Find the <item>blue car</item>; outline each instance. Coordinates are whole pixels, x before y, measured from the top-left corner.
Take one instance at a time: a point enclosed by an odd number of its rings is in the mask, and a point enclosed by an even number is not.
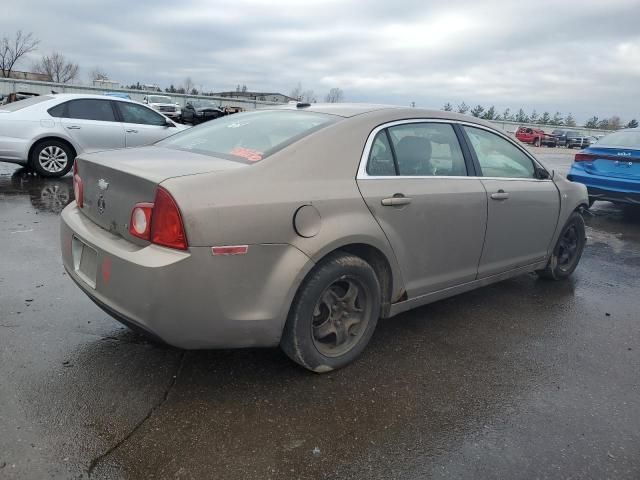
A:
[[[104,95],[114,97],[127,99],[131,99],[130,95],[128,93],[124,92],[105,92]]]
[[[572,181],[587,185],[590,205],[597,200],[605,200],[617,203],[640,205],[640,128],[627,129],[607,135],[594,144],[576,154],[575,159],[567,178]]]

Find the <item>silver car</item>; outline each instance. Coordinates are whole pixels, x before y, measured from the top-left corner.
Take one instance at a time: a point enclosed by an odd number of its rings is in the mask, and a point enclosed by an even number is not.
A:
[[[294,361],[318,373],[347,365],[364,350],[380,317],[391,317],[413,308],[534,270],[547,279],[566,279],[576,268],[585,244],[585,226],[580,211],[588,206],[587,189],[542,166],[529,152],[483,120],[446,112],[366,105],[332,104],[300,104],[220,118],[166,139],[151,147],[83,155],[77,158],[74,179],[76,198],[62,213],[61,240],[63,263],[70,276],[95,303],[121,322],[182,348],[196,349],[279,345]]]
[[[134,101],[99,95],[55,94],[33,97],[0,107],[0,161],[15,163],[29,167],[41,175],[48,177],[64,176],[71,168],[76,155],[87,152],[148,145],[175,133],[186,127],[178,125],[154,110]]]

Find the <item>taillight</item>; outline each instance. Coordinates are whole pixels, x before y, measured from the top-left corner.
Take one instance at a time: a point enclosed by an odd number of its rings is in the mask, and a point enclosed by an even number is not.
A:
[[[597,157],[595,155],[586,153],[578,153],[575,155],[574,162],[592,161],[596,160]]]
[[[74,161],[73,168],[73,182],[74,194],[76,202],[79,208],[83,208],[83,184],[78,172],[78,165],[77,161]]]
[[[188,245],[180,212],[176,203],[169,193],[161,187],[157,187],[151,223],[151,242],[156,244],[178,249],[186,250]]]
[[[145,240],[150,240],[151,222],[151,217],[154,205],[153,203],[137,203],[131,213],[131,218],[129,224],[129,231],[132,235]]]
[[[177,249],[187,250],[188,244],[179,208],[173,198],[163,187],[157,187],[154,203],[138,203],[133,208],[129,224],[129,233],[134,236],[159,245]]]
[[[131,235],[164,246],[177,249],[186,250],[188,246],[187,238],[179,209],[174,199],[165,189],[157,187],[154,203],[138,203],[133,208],[129,224],[129,231]]]

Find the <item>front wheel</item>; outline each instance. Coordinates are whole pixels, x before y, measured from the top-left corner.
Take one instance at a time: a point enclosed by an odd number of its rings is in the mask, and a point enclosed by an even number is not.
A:
[[[570,276],[576,268],[582,255],[586,242],[585,223],[581,214],[577,212],[573,212],[570,216],[561,232],[548,263],[545,269],[537,271],[538,275],[543,278],[558,280],[564,279]]]
[[[335,253],[316,266],[300,287],[294,299],[281,339],[281,348],[294,361],[304,367],[317,373],[323,373],[346,366],[359,356],[371,338],[380,314],[381,288],[375,272],[369,264],[359,257],[344,253]]]
[[[35,172],[44,177],[60,177],[65,175],[72,167],[74,159],[74,154],[71,148],[66,143],[56,140],[45,140],[35,145],[32,151],[29,165]]]

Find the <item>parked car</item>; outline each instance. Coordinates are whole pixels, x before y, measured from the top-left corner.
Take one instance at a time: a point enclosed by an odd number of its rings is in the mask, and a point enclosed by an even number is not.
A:
[[[575,159],[568,176],[569,180],[587,185],[590,205],[597,200],[606,200],[617,203],[640,205],[640,128],[615,132],[603,137],[594,145],[588,147],[575,155]]]
[[[570,130],[566,132],[566,148],[572,148],[576,147],[583,148],[589,146],[591,143],[591,138],[583,133]]]
[[[541,141],[544,136],[544,131],[539,129],[535,129],[530,127],[519,127],[515,133],[515,137],[520,141],[524,143],[531,144],[537,146],[541,146]]]
[[[207,100],[193,100],[187,102],[182,112],[182,118],[183,122],[190,123],[194,125],[218,118],[227,114],[214,102]]]
[[[29,167],[42,176],[57,177],[65,175],[71,168],[76,155],[84,152],[147,145],[173,134],[186,127],[174,123],[166,117],[140,103],[123,99],[106,97],[102,95],[57,94],[33,97],[0,107],[0,161],[14,163]]]
[[[554,129],[551,133],[551,135],[555,137],[557,146],[566,146],[567,135],[567,131],[562,129]]]
[[[143,97],[143,102],[155,110],[172,119],[172,120],[179,121],[181,120],[181,109],[178,103],[172,101],[171,97],[162,95],[147,95]]]
[[[63,263],[70,277],[99,306],[120,321],[184,349],[280,346],[295,362],[318,373],[347,365],[364,350],[380,317],[389,317],[428,303],[530,271],[557,280],[568,277],[577,266],[585,241],[585,226],[579,210],[588,204],[586,188],[548,170],[520,145],[484,121],[442,111],[350,104],[300,104],[227,116],[180,133],[148,147],[82,155],[76,160],[74,177],[76,198],[62,213],[61,240]]]

